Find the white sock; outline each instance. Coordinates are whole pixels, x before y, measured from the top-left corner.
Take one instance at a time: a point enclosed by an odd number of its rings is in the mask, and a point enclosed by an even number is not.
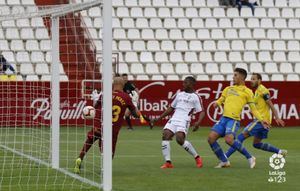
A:
[[[195,158],[195,157],[200,156],[198,154],[192,145],[189,141],[185,141],[183,145],[182,146],[183,148]]]
[[[162,142],[162,153],[164,157],[165,161],[171,161],[170,152],[171,150],[170,145],[170,141],[164,140]]]

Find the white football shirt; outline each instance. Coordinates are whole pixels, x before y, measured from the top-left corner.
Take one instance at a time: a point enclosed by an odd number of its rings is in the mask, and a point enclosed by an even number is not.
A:
[[[203,109],[202,105],[202,101],[200,97],[195,93],[178,92],[176,96],[172,103],[171,102],[171,107],[175,109],[175,111],[171,119],[171,120],[178,121],[191,121],[191,116],[196,113],[201,112]]]

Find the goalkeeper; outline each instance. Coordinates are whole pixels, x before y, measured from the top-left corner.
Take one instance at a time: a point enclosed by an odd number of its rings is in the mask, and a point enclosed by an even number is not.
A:
[[[138,118],[140,117],[138,113],[140,113],[137,109],[132,102],[131,98],[123,91],[124,83],[123,79],[120,77],[115,77],[113,83],[113,87],[112,104],[113,102],[112,111],[112,139],[112,158],[114,155],[115,151],[119,132],[121,128],[123,121],[124,116],[126,109],[129,109],[131,113],[134,117]],[[94,106],[97,110],[96,114],[97,116],[94,122],[95,122],[94,127],[87,133],[87,137],[82,149],[81,150],[79,155],[75,162],[75,166],[74,171],[76,173],[80,173],[81,164],[84,157],[93,144],[99,139],[99,147],[101,152],[102,146],[101,138],[102,136],[101,130],[100,115],[101,117],[100,110],[96,108],[102,108],[98,106],[100,106],[102,98],[102,95],[97,93],[97,89],[91,94],[94,104]]]
[[[125,83],[124,86],[123,91],[128,94],[131,98],[134,105],[138,108],[139,108],[139,91],[132,82],[128,81],[128,74],[124,73],[123,75],[122,73],[122,77]],[[128,125],[128,129],[131,130],[133,130],[130,117],[131,113],[129,109],[126,109],[125,115],[125,119]],[[149,122],[149,123],[151,130],[153,126],[152,125],[150,122],[150,119],[144,115],[143,116],[140,112],[140,122],[145,125],[146,121]]]

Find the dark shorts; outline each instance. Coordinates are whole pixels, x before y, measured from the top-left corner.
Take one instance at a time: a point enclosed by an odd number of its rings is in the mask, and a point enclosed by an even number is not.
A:
[[[268,137],[268,134],[269,130],[263,127],[263,126],[260,121],[255,120],[249,124],[247,125],[249,126],[245,127],[244,132],[248,132],[250,136],[252,136],[262,139],[264,139]]]
[[[235,120],[227,117],[222,116],[220,120],[211,128],[211,130],[216,132],[222,137],[223,137],[228,134],[233,134],[235,136],[240,126],[240,121]]]
[[[96,127],[92,128],[87,134],[87,138],[89,139],[92,139],[93,141],[94,142],[98,140],[98,138],[100,142],[102,139],[102,133],[100,128],[97,128]],[[120,131],[120,127],[113,127],[112,144],[112,149],[114,155],[116,147],[119,131]]]

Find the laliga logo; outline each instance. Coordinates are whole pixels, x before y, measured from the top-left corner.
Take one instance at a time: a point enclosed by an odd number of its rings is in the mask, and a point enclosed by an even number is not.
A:
[[[223,112],[223,108],[221,107],[214,108],[213,105],[216,102],[214,101],[210,103],[207,108],[207,114],[209,119],[214,122],[217,122],[219,118],[222,114]]]
[[[271,167],[276,170],[281,169],[284,167],[286,161],[285,160],[283,157],[283,155],[279,154],[274,154],[270,157],[269,162],[270,167]]]

